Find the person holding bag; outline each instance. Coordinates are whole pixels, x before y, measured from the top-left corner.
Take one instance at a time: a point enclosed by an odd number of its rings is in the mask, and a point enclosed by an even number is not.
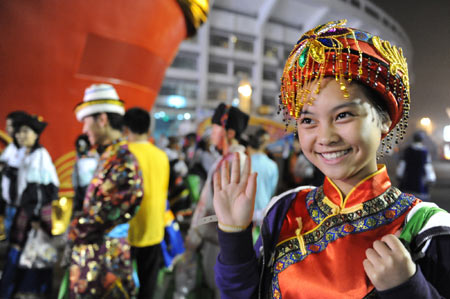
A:
[[[39,296],[48,296],[51,292],[52,270],[53,265],[56,261],[56,251],[51,242],[51,231],[52,227],[51,218],[52,201],[58,198],[59,182],[55,167],[48,152],[39,142],[39,138],[47,124],[41,117],[28,115],[15,124],[15,135],[20,146],[26,149],[23,162],[19,168],[17,181],[18,193],[18,209],[12,225],[10,237],[10,247],[7,260],[0,283],[0,298],[11,298],[15,294],[31,294]]]

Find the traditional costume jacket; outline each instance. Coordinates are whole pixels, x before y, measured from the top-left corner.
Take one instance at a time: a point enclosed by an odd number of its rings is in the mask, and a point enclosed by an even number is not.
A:
[[[106,235],[116,226],[129,221],[137,211],[143,195],[142,178],[135,156],[128,149],[128,145],[124,141],[118,140],[109,146],[101,156],[95,175],[88,188],[84,202],[82,214],[73,220],[69,233],[69,238],[74,244],[71,257],[70,276],[70,298],[128,298],[135,295],[135,287],[132,277],[132,267],[130,255],[130,247],[126,237],[115,238]]]
[[[52,226],[51,219],[51,207],[52,201],[58,198],[59,181],[55,167],[47,150],[40,146],[30,153],[25,155],[19,168],[17,180],[18,194],[16,203],[19,208],[18,209],[11,232],[11,243],[23,247],[25,244],[31,221],[39,221],[42,229],[50,235]]]
[[[51,236],[52,222],[51,215],[52,201],[58,198],[58,192],[59,182],[56,170],[48,151],[43,146],[38,146],[29,153],[25,153],[25,148],[21,149],[24,155],[20,159],[18,166],[17,183],[17,197],[13,202],[18,207],[10,233],[10,245],[0,284],[0,298],[11,298],[16,294],[26,294],[43,295],[51,293],[52,268],[53,264],[49,259],[52,254],[48,252],[43,255],[42,251],[50,245],[50,238],[40,239],[39,246],[30,246],[27,253],[23,252],[24,247],[27,243],[29,236],[37,232],[32,226],[32,222],[38,222],[40,228],[47,236]],[[23,256],[26,262],[22,265]]]
[[[435,234],[428,230],[422,231],[411,244],[412,255],[418,265],[416,273],[405,283],[395,288],[381,292],[376,291],[364,271],[363,264],[366,249],[373,247],[373,242],[388,234],[393,234],[402,229],[407,216],[414,206],[421,205],[420,200],[410,195],[403,193],[391,185],[385,166],[381,166],[378,171],[362,181],[344,198],[338,188],[329,178],[325,178],[324,184],[317,188],[302,187],[291,190],[273,199],[269,207],[261,229],[262,236],[255,246],[255,251],[251,250],[251,230],[235,233],[226,233],[219,230],[219,240],[222,251],[218,257],[216,265],[216,282],[221,291],[222,298],[397,298],[433,298],[450,295],[449,279],[450,271],[450,259],[446,253],[450,247],[450,229],[434,226]],[[440,213],[445,219],[450,219],[447,213]],[[420,236],[424,241],[417,240]]]

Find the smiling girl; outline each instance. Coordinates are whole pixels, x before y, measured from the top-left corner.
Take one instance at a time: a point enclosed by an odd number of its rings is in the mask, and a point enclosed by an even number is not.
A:
[[[385,166],[377,163],[377,151],[381,144],[388,149],[391,142],[401,139],[406,128],[409,109],[409,83],[407,66],[402,51],[377,37],[359,30],[345,27],[345,20],[319,26],[304,34],[291,52],[283,72],[280,103],[284,112],[296,120],[301,148],[305,156],[326,175],[323,185],[317,188],[305,186],[288,191],[272,199],[261,227],[261,237],[253,250],[251,239],[251,223],[256,187],[256,173],[250,174],[250,165],[247,161],[243,176],[238,172],[239,157],[235,156],[229,176],[229,166],[226,162],[214,178],[214,204],[219,223],[218,230],[221,251],[216,262],[216,281],[223,298],[435,298],[450,296],[450,218],[446,212],[433,205],[423,203],[418,199],[392,186]]]

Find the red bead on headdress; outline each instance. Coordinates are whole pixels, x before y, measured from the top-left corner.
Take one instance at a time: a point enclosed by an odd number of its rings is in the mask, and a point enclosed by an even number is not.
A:
[[[289,116],[297,119],[304,104],[312,104],[314,100],[314,95],[319,93],[322,79],[327,76],[333,76],[339,84],[344,97],[348,97],[347,83],[356,80],[377,91],[386,102],[392,123],[390,130],[390,137],[394,136],[392,130],[397,124],[397,138],[402,137],[406,128],[409,111],[410,90],[407,64],[401,49],[391,45],[390,43],[368,33],[355,29],[344,27],[346,19],[321,25],[305,33],[295,45],[286,62],[281,80],[281,86],[280,105]],[[315,90],[309,90],[312,81],[317,82]]]

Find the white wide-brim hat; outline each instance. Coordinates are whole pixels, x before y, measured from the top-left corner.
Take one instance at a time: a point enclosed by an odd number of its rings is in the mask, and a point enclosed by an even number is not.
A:
[[[86,88],[83,100],[83,102],[79,103],[75,108],[75,112],[77,120],[81,122],[84,117],[94,114],[99,113],[116,113],[122,115],[126,114],[125,113],[124,101],[120,100],[118,95],[115,89],[112,85],[103,83],[101,84],[94,84]]]

